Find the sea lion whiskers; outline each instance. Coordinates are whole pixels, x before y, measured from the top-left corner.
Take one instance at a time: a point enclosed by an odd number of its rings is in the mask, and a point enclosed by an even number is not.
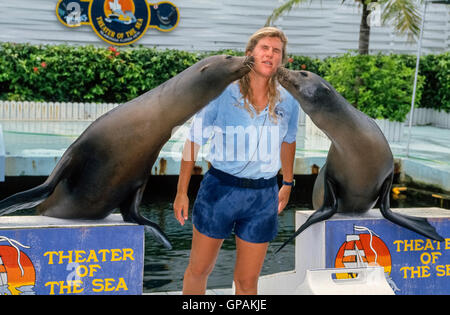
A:
[[[254,73],[254,57],[252,56],[246,56],[246,58],[244,62],[244,64],[250,71],[251,72],[253,71]]]

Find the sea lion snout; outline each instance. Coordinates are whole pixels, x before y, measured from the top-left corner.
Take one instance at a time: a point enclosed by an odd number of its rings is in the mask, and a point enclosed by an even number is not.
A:
[[[278,67],[276,75],[279,82],[282,86],[286,88],[286,86],[285,85],[290,81],[288,77],[289,75],[289,73],[287,69],[283,67]]]
[[[216,56],[211,56],[204,59],[197,64],[193,66],[195,69],[195,73],[200,75],[195,77],[196,79],[196,84],[198,88],[206,93],[211,93],[216,94],[217,90],[223,89],[232,82],[239,79],[243,76],[251,71],[254,63],[254,58],[249,56],[214,55]]]
[[[240,78],[244,75],[248,73],[252,70],[254,63],[254,57],[252,56],[245,56],[239,57],[229,56],[225,56],[225,60],[233,63],[233,66],[231,67],[232,77],[233,75],[233,80],[236,80]]]
[[[239,57],[227,55],[223,55],[223,59],[225,60],[225,64],[230,63],[232,64],[229,68],[232,74],[237,76],[237,78],[232,78],[234,79],[238,79],[252,70],[254,63],[254,57],[252,56],[245,56]]]
[[[276,74],[278,79],[280,80],[281,79],[286,79],[287,73],[288,75],[288,70],[285,68],[281,66],[279,68],[278,66],[277,72]]]
[[[299,71],[295,71],[289,70],[283,67],[279,67],[277,70],[277,78],[279,83],[295,97],[299,97],[298,93],[300,89],[302,81],[303,80],[300,79],[304,77],[303,73],[301,76]]]
[[[253,66],[254,62],[254,60],[255,60],[253,56],[246,56],[245,61],[244,59],[244,64],[247,65]]]
[[[287,68],[280,67],[277,71],[277,77],[280,84],[301,104],[304,111],[309,114],[313,111],[325,106],[329,103],[330,98],[333,98],[333,93],[331,88],[327,86],[326,81],[321,78],[316,74],[312,72],[303,70],[298,71],[286,69]]]
[[[244,69],[245,69],[247,70],[247,68],[249,73],[252,69],[254,65],[254,57],[252,56],[245,56],[244,63],[243,61]]]
[[[290,83],[299,86],[302,80],[311,78],[311,72],[302,70],[298,71],[294,70],[289,70],[283,67],[279,67],[277,70],[277,77],[279,81],[281,84],[286,83],[284,84]]]

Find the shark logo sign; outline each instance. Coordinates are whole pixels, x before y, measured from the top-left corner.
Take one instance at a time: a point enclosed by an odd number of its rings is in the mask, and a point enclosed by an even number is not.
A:
[[[98,36],[105,41],[114,45],[128,45],[133,43],[140,39],[146,32],[148,28],[155,28],[161,31],[166,32],[171,31],[176,28],[179,22],[180,16],[178,8],[170,2],[165,1],[153,4],[149,3],[145,0],[60,0],[56,6],[56,13],[57,17],[62,24],[68,27],[78,27],[84,25],[90,25]]]

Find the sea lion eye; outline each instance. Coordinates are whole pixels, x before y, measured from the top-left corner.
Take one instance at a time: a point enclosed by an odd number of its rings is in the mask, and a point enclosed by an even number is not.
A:
[[[230,55],[228,55],[224,58],[227,59],[231,59],[233,57]]]

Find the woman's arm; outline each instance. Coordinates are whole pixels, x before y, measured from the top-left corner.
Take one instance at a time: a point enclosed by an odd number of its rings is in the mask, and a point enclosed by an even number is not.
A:
[[[292,143],[283,142],[281,145],[280,158],[283,177],[283,181],[292,182],[294,177],[293,173],[293,169],[296,149],[296,143],[295,141]],[[279,195],[278,214],[282,212],[286,206],[289,200],[290,194],[293,186],[281,185],[283,186],[280,188]]]
[[[182,158],[180,166],[180,173],[178,181],[177,189],[177,193],[174,202],[174,214],[177,220],[178,220],[182,226],[188,218],[189,199],[187,194],[190,180],[195,163],[196,158],[200,147],[199,145],[187,139],[184,146]]]

